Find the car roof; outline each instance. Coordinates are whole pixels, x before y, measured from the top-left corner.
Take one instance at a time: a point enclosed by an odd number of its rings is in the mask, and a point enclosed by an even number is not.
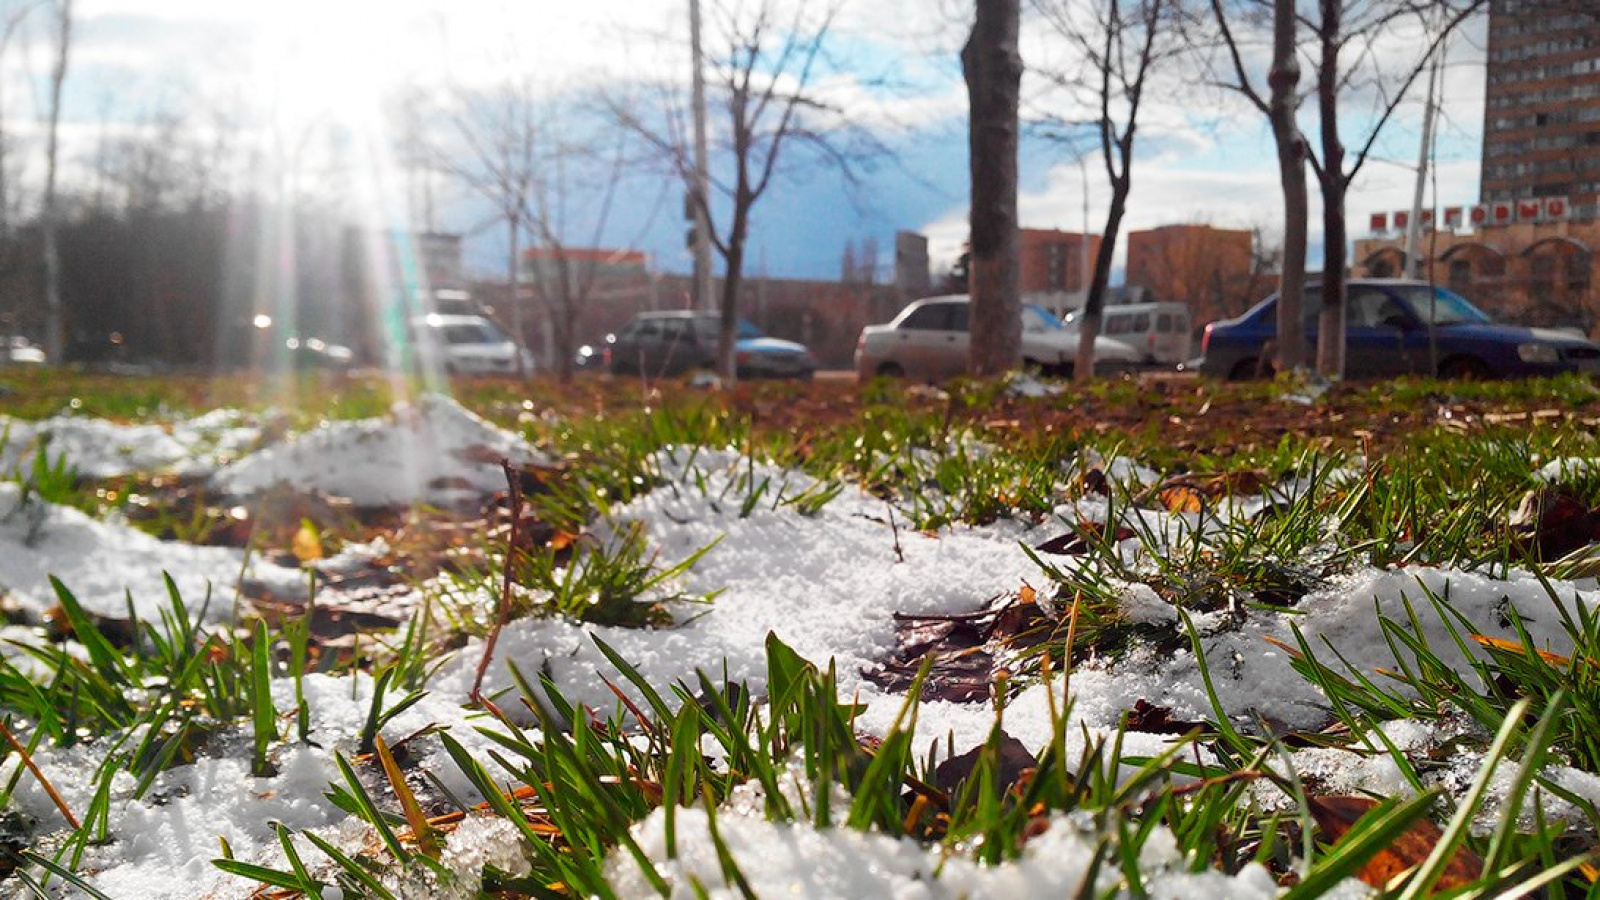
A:
[[[715,317],[720,314],[714,311],[680,310],[670,311],[649,311],[636,313],[634,319],[681,319]]]
[[[474,314],[452,314],[430,313],[411,317],[413,322],[433,326],[440,326],[464,324],[473,324],[492,321],[488,317]]]

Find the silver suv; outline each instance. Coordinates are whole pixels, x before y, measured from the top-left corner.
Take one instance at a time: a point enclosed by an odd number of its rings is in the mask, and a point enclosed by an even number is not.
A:
[[[867,326],[859,337],[855,355],[856,373],[863,380],[878,376],[908,377],[919,380],[940,380],[966,372],[968,364],[970,300],[965,294],[924,299],[908,305],[890,324]],[[1073,372],[1080,332],[1066,327],[1044,308],[1027,303],[1022,310],[1022,354],[1024,367],[1049,375],[1068,376]],[[1141,354],[1124,342],[1101,336],[1095,339],[1095,368],[1099,372],[1132,370],[1141,364]]]

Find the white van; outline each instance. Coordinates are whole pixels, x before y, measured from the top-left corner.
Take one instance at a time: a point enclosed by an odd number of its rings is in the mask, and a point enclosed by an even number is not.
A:
[[[1188,309],[1184,304],[1175,302],[1153,302],[1106,306],[1103,311],[1100,334],[1123,342],[1137,349],[1146,364],[1175,365],[1190,359],[1191,321]],[[1074,311],[1065,317],[1066,324],[1073,328],[1081,318],[1081,311]]]

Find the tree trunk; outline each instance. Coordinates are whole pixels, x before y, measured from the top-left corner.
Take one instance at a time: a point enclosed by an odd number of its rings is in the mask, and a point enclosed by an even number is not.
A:
[[[735,205],[727,249],[724,255],[725,271],[721,294],[717,351],[717,374],[725,387],[731,387],[737,382],[736,355],[739,292],[742,280],[742,267],[748,228],[749,209],[756,198],[741,189],[735,191]]]
[[[1303,138],[1295,121],[1296,87],[1300,76],[1295,47],[1295,5],[1293,0],[1274,0],[1273,62],[1268,77],[1270,90],[1269,116],[1277,149],[1285,212],[1283,253],[1277,308],[1277,366],[1282,372],[1303,369],[1306,364],[1306,336],[1301,320],[1309,211],[1305,167],[1306,158]]]
[[[1344,309],[1346,246],[1344,197],[1346,189],[1343,148],[1339,137],[1337,96],[1339,87],[1338,55],[1343,0],[1320,0],[1321,18],[1319,33],[1319,67],[1317,87],[1321,135],[1322,162],[1319,179],[1323,201],[1324,250],[1317,362],[1318,372],[1331,379],[1341,378],[1344,370],[1345,323]]]
[[[43,252],[46,316],[45,336],[47,357],[51,363],[61,363],[65,348],[65,322],[62,308],[58,238],[59,230],[56,190],[58,155],[58,137],[62,90],[67,70],[71,32],[71,0],[61,0],[58,50],[51,78],[50,99],[47,128],[46,179],[42,204]]]
[[[1094,378],[1094,348],[1096,339],[1099,334],[1115,246],[1131,186],[1131,180],[1125,176],[1112,180],[1112,196],[1102,239],[1099,245],[1092,277],[1079,324],[1078,344],[1074,366],[1074,381],[1085,382]],[[1132,153],[1131,140],[1122,154],[1126,164]]]
[[[977,0],[974,28],[960,55],[970,103],[969,145],[971,186],[969,291],[971,295],[969,361],[973,374],[992,377],[1019,365],[1021,349],[1021,312],[1019,294],[1017,199],[1018,167],[1018,111],[1022,62],[1018,46],[1020,22],[1020,0]]]
[[[576,295],[578,290],[573,282],[571,264],[565,246],[557,247],[556,260],[559,289],[556,303],[553,308],[554,316],[555,356],[554,365],[560,385],[570,384],[573,378],[575,351],[575,321],[580,300]]]

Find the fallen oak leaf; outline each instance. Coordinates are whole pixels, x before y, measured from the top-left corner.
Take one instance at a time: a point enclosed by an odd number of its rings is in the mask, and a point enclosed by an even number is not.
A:
[[[1008,790],[1022,781],[1027,774],[1037,769],[1039,764],[1033,753],[1017,739],[1008,734],[1001,732],[995,771],[995,784],[1003,790]],[[933,786],[948,795],[954,794],[957,788],[973,773],[987,745],[979,745],[966,752],[946,759],[935,768]]]
[[[1380,849],[1356,872],[1356,877],[1367,884],[1382,889],[1387,888],[1428,859],[1444,835],[1433,822],[1424,817],[1413,822],[1386,847]],[[1330,795],[1307,797],[1308,807],[1313,818],[1331,843],[1336,843],[1367,814],[1381,805],[1378,801],[1365,797]],[[1461,846],[1456,849],[1432,888],[1436,891],[1449,891],[1475,882],[1482,876],[1483,860],[1468,848]]]

